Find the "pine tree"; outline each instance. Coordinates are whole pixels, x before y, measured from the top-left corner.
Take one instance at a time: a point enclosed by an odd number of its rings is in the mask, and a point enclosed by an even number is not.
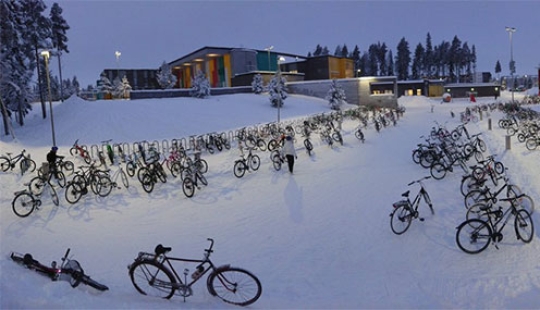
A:
[[[210,94],[210,84],[208,80],[203,72],[199,70],[194,78],[192,78],[192,85],[190,93],[192,97],[199,98],[206,98],[211,95]]]
[[[328,100],[330,105],[331,109],[339,111],[344,103],[346,103],[346,96],[344,91],[341,86],[337,84],[336,80],[332,80],[332,83],[328,92],[327,93],[326,100]]]
[[[409,45],[405,38],[403,37],[398,44],[397,48],[396,63],[396,68],[397,76],[398,80],[407,80],[409,76],[409,65],[411,60],[410,55]]]
[[[341,45],[337,45],[336,50],[335,48],[334,56],[337,57],[342,57],[342,49]]]
[[[341,51],[341,56],[344,57],[350,57],[347,46],[348,45],[344,44]]]
[[[356,45],[350,57],[353,59],[354,65],[355,76],[359,76],[359,74],[357,73],[360,68],[360,51],[357,45]],[[360,72],[361,74],[361,71]]]
[[[270,101],[272,107],[282,107],[286,98],[288,97],[288,93],[287,93],[285,84],[287,80],[281,74],[277,73],[270,81],[268,86],[269,96]]]
[[[432,78],[433,74],[434,59],[432,43],[431,36],[429,32],[428,31],[426,38],[426,43],[423,62],[424,74],[427,78]]]
[[[164,61],[163,62],[156,75],[156,76],[158,83],[162,89],[168,89],[173,88],[177,81],[177,78],[172,72],[169,64]]]
[[[383,42],[382,44],[378,43],[377,48],[377,55],[379,67],[379,75],[382,76],[386,76],[387,74],[386,60],[386,56],[388,49],[385,43]]]
[[[110,81],[106,76],[107,75],[104,74],[100,75],[100,80],[98,84],[98,90],[102,93],[106,95],[108,95],[112,94],[113,88],[113,87]]]
[[[497,74],[497,78],[499,79],[499,75],[502,70],[501,65],[499,60],[497,60],[495,67],[495,73]]]
[[[368,50],[368,56],[367,71],[368,69],[367,75],[376,76],[378,75],[378,62],[379,58],[378,45],[374,44],[371,44]]]
[[[394,60],[392,50],[389,50],[388,52],[388,56],[386,61],[387,63],[387,71],[388,76],[393,76],[395,75],[395,71],[394,69],[395,65],[394,64]]]
[[[256,74],[255,76],[254,74],[253,80],[251,84],[253,92],[256,94],[261,94],[264,90],[263,79],[261,75],[260,74]]]
[[[69,25],[67,24],[65,20],[62,16],[62,8],[55,2],[52,7],[50,12],[51,28],[51,37],[53,46],[56,50],[56,54],[58,59],[58,65],[60,81],[62,81],[61,59],[62,51],[69,53],[69,51],[66,43],[68,39],[66,35],[66,31],[70,29]],[[60,84],[60,100],[63,101],[65,97],[63,91],[63,86],[64,85]]]
[[[411,71],[412,71],[412,76],[411,74],[412,79],[418,79],[420,78],[423,71],[424,55],[424,49],[423,47],[419,42],[415,50]]]
[[[125,74],[121,80],[117,77],[116,79],[115,77],[115,82],[114,93],[115,97],[124,99],[129,98],[129,93],[132,89],[132,88]]]
[[[322,53],[322,47],[318,44],[317,44],[316,48],[313,54],[313,56],[320,56]]]

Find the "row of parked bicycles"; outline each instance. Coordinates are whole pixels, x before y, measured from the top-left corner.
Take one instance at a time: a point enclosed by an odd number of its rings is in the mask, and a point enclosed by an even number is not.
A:
[[[61,158],[52,168],[45,162],[36,170],[36,164],[24,150],[13,158],[8,152],[5,162],[0,159],[2,170],[9,170],[19,166],[22,173],[34,173],[29,182],[24,183],[25,188],[16,192],[12,204],[13,212],[20,217],[26,217],[41,206],[43,197],[49,196],[54,205],[59,205],[59,188],[64,190],[63,196],[68,203],[75,204],[83,197],[90,194],[100,197],[107,197],[114,189],[129,188],[132,179],[136,177],[145,192],[151,193],[158,183],[166,183],[169,176],[180,178],[185,196],[189,198],[194,196],[196,190],[209,184],[205,175],[208,171],[208,162],[201,156],[211,154],[216,151],[229,150],[234,142],[241,151],[241,157],[233,163],[233,174],[240,179],[248,171],[255,171],[259,169],[261,161],[257,151],[268,151],[271,162],[276,170],[280,170],[284,159],[280,152],[281,145],[280,137],[285,134],[302,139],[306,151],[311,157],[316,143],[313,139],[314,134],[320,137],[319,144],[333,147],[336,143],[343,144],[342,124],[345,118],[359,123],[353,133],[360,141],[365,142],[363,130],[369,127],[382,128],[395,124],[404,111],[389,109],[369,110],[359,108],[345,111],[318,114],[291,122],[279,124],[273,123],[242,128],[236,131],[234,137],[230,139],[230,134],[222,133],[213,133],[189,137],[188,139],[172,139],[167,149],[156,142],[141,141],[134,143],[129,147],[124,143],[114,143],[110,140],[102,141],[102,147],[81,145],[77,139],[69,150],[70,158]]]
[[[391,219],[390,224],[392,231],[399,235],[407,231],[414,219],[425,220],[420,215],[418,209],[422,200],[426,203],[433,215],[434,213],[432,201],[423,183],[424,180],[432,178],[440,180],[445,176],[447,171],[452,171],[453,167],[460,167],[463,172],[461,179],[460,191],[463,196],[466,211],[465,220],[457,226],[456,235],[456,242],[459,248],[467,253],[472,254],[480,253],[492,243],[498,250],[498,245],[503,239],[502,229],[512,221],[517,239],[525,243],[530,243],[534,235],[534,226],[531,215],[534,211],[534,202],[531,197],[521,191],[520,187],[511,182],[504,164],[496,159],[496,155],[484,155],[487,149],[484,141],[480,139],[481,134],[469,135],[466,124],[462,124],[451,130],[446,129],[445,125],[439,125],[432,128],[429,137],[422,137],[427,142],[418,144],[412,153],[413,161],[425,168],[429,168],[431,175],[412,182],[407,185],[419,184],[420,190],[412,202],[409,197],[410,191],[401,194],[404,198],[393,204],[393,210],[390,214]]]
[[[517,110],[506,112],[504,117],[498,121],[498,126],[506,131],[507,136],[515,136],[519,142],[524,144],[527,149],[531,151],[538,149],[540,145],[540,113],[530,108],[520,108]]]

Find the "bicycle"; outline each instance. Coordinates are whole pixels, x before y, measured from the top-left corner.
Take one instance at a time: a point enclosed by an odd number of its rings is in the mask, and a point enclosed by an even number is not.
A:
[[[400,235],[406,232],[410,226],[413,219],[418,218],[421,222],[425,219],[419,216],[418,208],[422,197],[431,210],[432,216],[434,212],[430,197],[423,184],[423,180],[431,178],[431,176],[427,176],[418,180],[410,182],[408,186],[418,183],[420,185],[420,189],[412,203],[409,197],[410,191],[409,189],[400,196],[407,198],[396,202],[393,205],[394,210],[390,214],[391,219],[390,224],[392,230],[395,234]]]
[[[252,152],[252,148],[248,148],[249,151],[247,156],[242,155],[241,158],[235,161],[233,169],[234,175],[238,178],[240,178],[244,176],[246,171],[256,171],[259,169],[260,165],[260,158],[257,154],[253,154]]]
[[[465,208],[469,209],[473,205],[479,202],[488,203],[497,203],[497,197],[506,189],[506,198],[515,197],[522,193],[521,189],[516,185],[509,183],[509,178],[504,176],[504,183],[499,189],[492,193],[490,188],[486,186],[484,188],[474,189],[468,192],[464,199]],[[534,210],[530,210],[531,214]]]
[[[101,284],[94,280],[89,276],[85,274],[79,262],[68,258],[70,249],[68,248],[62,260],[60,267],[57,267],[56,261],[52,261],[51,266],[46,266],[35,260],[31,254],[27,253],[23,255],[19,253],[12,252],[10,256],[13,261],[50,278],[54,281],[63,280],[67,276],[70,283],[73,288],[77,287],[81,283],[88,285],[100,291],[105,291],[109,289],[106,285]]]
[[[486,220],[478,218],[474,218],[466,220],[457,227],[456,238],[456,243],[460,249],[469,254],[476,254],[481,252],[487,248],[490,243],[493,243],[498,250],[497,244],[503,239],[502,231],[512,216],[514,216],[514,227],[517,239],[525,243],[530,243],[534,235],[534,227],[530,213],[524,209],[519,209],[516,202],[521,196],[499,199],[502,201],[509,201],[511,206],[503,212],[501,207],[494,211],[490,207],[483,208]],[[502,222],[500,228],[497,226]]]
[[[204,250],[204,259],[194,259],[171,257],[165,255],[173,249],[158,244],[153,253],[139,252],[133,263],[128,266],[128,273],[135,288],[140,294],[169,299],[174,295],[181,296],[185,299],[193,294],[191,286],[203,277],[206,273],[210,272],[206,282],[209,293],[220,298],[227,303],[242,306],[247,306],[258,300],[262,292],[262,287],[258,278],[250,272],[244,269],[230,266],[230,264],[216,266],[210,259],[214,243],[214,239],[208,238],[210,244],[209,248]],[[185,268],[183,272],[183,279],[173,267],[173,261],[197,265],[190,279],[188,279],[189,269]]]
[[[4,172],[14,169],[18,162],[21,170],[21,175],[27,172],[32,172],[36,169],[36,165],[35,161],[30,158],[30,154],[25,155],[26,150],[23,149],[21,153],[13,157],[11,152],[5,152],[6,156],[0,156],[0,170]]]
[[[199,180],[204,186],[208,185],[208,182],[206,178],[202,173],[202,172],[197,169],[193,166],[184,169],[185,175],[183,176],[182,187],[184,194],[189,198],[193,197],[195,190],[195,188],[199,189]]]
[[[122,188],[119,185],[118,178],[120,178],[124,187],[129,189],[129,181],[127,175],[122,166],[119,165],[119,168],[108,178],[103,179],[99,180],[102,181],[101,185],[104,186],[108,186],[112,188],[116,188],[118,189]],[[110,169],[104,172],[110,173],[111,169]],[[110,183],[105,182],[110,180]]]
[[[27,189],[23,189],[25,190],[18,191],[14,193],[15,197],[12,201],[12,209],[17,216],[22,217],[26,217],[30,215],[35,209],[39,209],[42,203],[41,196],[43,191],[38,194],[33,194],[31,190]],[[56,191],[53,186],[49,186],[49,192],[53,203],[57,206],[59,205],[59,199]]]
[[[70,154],[73,156],[79,155],[79,156],[83,158],[83,159],[86,164],[90,164],[91,162],[91,158],[86,146],[84,145],[82,146],[78,144],[79,139],[77,139],[70,150]]]
[[[357,126],[354,132],[356,138],[360,140],[363,144],[365,141],[365,139],[364,134],[362,130],[362,124],[361,124]]]

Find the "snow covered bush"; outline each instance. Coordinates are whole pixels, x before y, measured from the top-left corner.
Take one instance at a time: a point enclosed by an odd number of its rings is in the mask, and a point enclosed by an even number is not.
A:
[[[201,98],[205,98],[209,96],[210,96],[210,84],[204,73],[202,71],[198,71],[195,77],[191,79],[192,85],[190,93],[192,97]]]
[[[256,74],[253,78],[253,80],[251,84],[253,92],[256,94],[259,94],[263,92],[264,90],[263,79],[261,75],[260,74]]]
[[[112,93],[113,89],[113,87],[110,81],[106,76],[107,75],[103,74],[100,76],[100,80],[98,84],[98,90],[102,93],[106,95],[110,95]]]
[[[346,98],[344,90],[337,84],[336,80],[332,80],[332,83],[330,88],[327,94],[326,98],[329,102],[331,109],[336,110],[341,110],[342,105],[346,102]]]
[[[285,87],[286,79],[280,74],[276,74],[270,81],[268,85],[269,96],[272,107],[282,107],[285,99],[288,97],[288,94]]]
[[[177,81],[177,77],[173,74],[172,73],[170,66],[164,60],[161,66],[158,70],[156,77],[159,84],[162,89],[169,89],[173,87],[176,83]]]
[[[114,90],[114,94],[116,98],[121,98],[126,99],[124,98],[129,98],[129,93],[132,89],[132,88],[125,74],[121,81],[119,80],[121,79],[117,78],[115,80]]]

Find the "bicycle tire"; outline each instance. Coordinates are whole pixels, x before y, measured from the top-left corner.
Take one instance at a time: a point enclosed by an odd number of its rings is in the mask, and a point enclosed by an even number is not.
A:
[[[525,143],[527,149],[531,151],[535,150],[536,149],[538,145],[537,138],[533,137],[528,139],[527,139]]]
[[[113,183],[110,178],[110,177],[104,175],[100,175],[98,180],[99,186],[97,186],[97,194],[101,197],[107,197],[111,192],[113,187]]]
[[[358,130],[356,130],[355,133],[355,137],[363,142],[364,140],[364,135],[362,131]]]
[[[409,228],[413,219],[413,215],[409,207],[409,206],[402,205],[394,210],[391,214],[391,218],[390,223],[391,229],[396,235],[400,235],[406,232]]]
[[[197,177],[199,181],[200,180],[203,185],[206,186],[208,185],[208,182],[205,176],[200,172],[196,172],[196,179]]]
[[[181,164],[178,162],[173,162],[170,168],[171,175],[176,178],[177,177],[180,175],[181,175],[182,169],[183,169]]]
[[[472,175],[470,175],[462,179],[460,187],[460,191],[464,198],[471,190],[479,189],[480,185],[477,178]]]
[[[129,188],[129,181],[128,177],[126,173],[123,169],[120,169],[120,177],[122,181],[122,183],[126,189]]]
[[[71,147],[69,152],[71,156],[76,156],[79,152],[77,148],[75,147]]]
[[[484,203],[477,203],[473,205],[467,210],[466,216],[466,220],[478,219],[488,223],[489,219],[489,215],[486,211],[490,208]]]
[[[271,139],[268,143],[267,150],[272,151],[278,148],[279,146],[279,142],[275,139]]]
[[[70,182],[72,183],[69,183],[65,190],[65,197],[67,202],[68,200],[68,203],[73,204],[77,203],[79,201],[83,194],[83,190],[80,183],[74,182]]]
[[[51,184],[51,180],[52,182],[54,177],[54,183],[60,187],[63,188],[66,186],[66,180],[65,175],[62,171],[58,171],[57,173],[56,171],[56,176],[52,174],[53,175],[49,175],[49,184]]]
[[[148,193],[151,193],[153,190],[154,186],[154,182],[152,177],[149,173],[145,173],[142,177],[141,185],[142,185],[144,191]]]
[[[479,202],[485,203],[488,200],[486,196],[482,191],[483,190],[479,189],[477,190],[472,190],[465,196],[464,201],[465,208],[468,209],[473,205]]]
[[[444,178],[446,174],[447,171],[443,164],[438,163],[434,163],[431,167],[430,169],[430,173],[433,178],[437,180],[440,180]]]
[[[20,217],[26,217],[30,215],[34,210],[37,204],[36,200],[33,195],[27,192],[22,192],[15,196],[12,202],[12,208],[15,214]]]
[[[521,209],[516,213],[515,218],[514,224],[516,235],[518,239],[525,243],[529,243],[532,241],[534,234],[534,225],[531,216],[529,212],[523,209]]]
[[[499,175],[503,174],[505,170],[504,166],[502,162],[497,161],[495,162],[494,163],[494,168],[495,172]]]
[[[80,282],[84,283],[84,284],[92,287],[100,291],[106,291],[110,289],[107,286],[96,281],[89,276],[85,274],[82,274],[80,277]]]
[[[252,304],[258,300],[262,293],[262,285],[258,278],[249,271],[235,267],[227,267],[225,268],[220,268],[210,275],[207,280],[207,287],[210,294],[219,298],[227,303],[240,306],[246,306]]]
[[[136,165],[132,162],[128,162],[126,165],[126,171],[129,176],[132,177],[135,175],[136,169]]]
[[[308,153],[312,151],[313,149],[313,145],[309,139],[305,139],[304,141],[304,145],[306,149],[308,152]]]
[[[260,158],[258,155],[254,154],[249,158],[249,164],[250,168],[254,171],[256,171],[259,169],[260,165]]]
[[[241,160],[237,160],[234,165],[233,170],[234,175],[238,178],[240,178],[244,176],[247,169],[247,167],[245,163]]]
[[[32,178],[28,184],[28,188],[29,190],[32,194],[37,196],[42,194],[46,184],[46,182],[44,178],[37,176],[33,178]]]
[[[34,172],[36,168],[36,164],[35,161],[29,158],[23,158],[20,163],[20,166],[22,173],[23,174],[27,172]],[[22,168],[25,167],[25,169]]]
[[[464,222],[458,226],[456,234],[456,242],[459,248],[466,253],[471,254],[477,254],[481,252],[487,248],[491,241],[492,235],[492,230],[488,223],[484,221],[477,219],[472,219]]]
[[[204,174],[205,173],[208,171],[208,164],[206,160],[202,159],[199,159],[195,161],[195,165],[198,170],[202,173]]]
[[[166,299],[170,299],[174,295],[175,287],[177,284],[175,278],[171,272],[163,266],[153,261],[143,260],[131,264],[129,271],[130,278],[133,285],[140,294],[154,297],[158,297]]]
[[[71,175],[74,171],[74,163],[70,161],[63,161],[61,165],[61,169],[66,172],[67,172]]]
[[[275,170],[277,171],[281,170],[282,165],[281,156],[278,154],[274,154],[272,158],[272,163]]]
[[[1,158],[0,156],[0,170],[4,172],[6,172],[10,169],[11,165],[11,164],[10,160],[6,157],[2,156]]]
[[[186,197],[190,198],[193,197],[193,196],[195,192],[195,185],[191,178],[189,177],[185,177],[182,183],[182,189]]]
[[[257,145],[258,149],[262,151],[266,151],[267,147],[267,145],[265,141],[261,138],[257,139]]]

